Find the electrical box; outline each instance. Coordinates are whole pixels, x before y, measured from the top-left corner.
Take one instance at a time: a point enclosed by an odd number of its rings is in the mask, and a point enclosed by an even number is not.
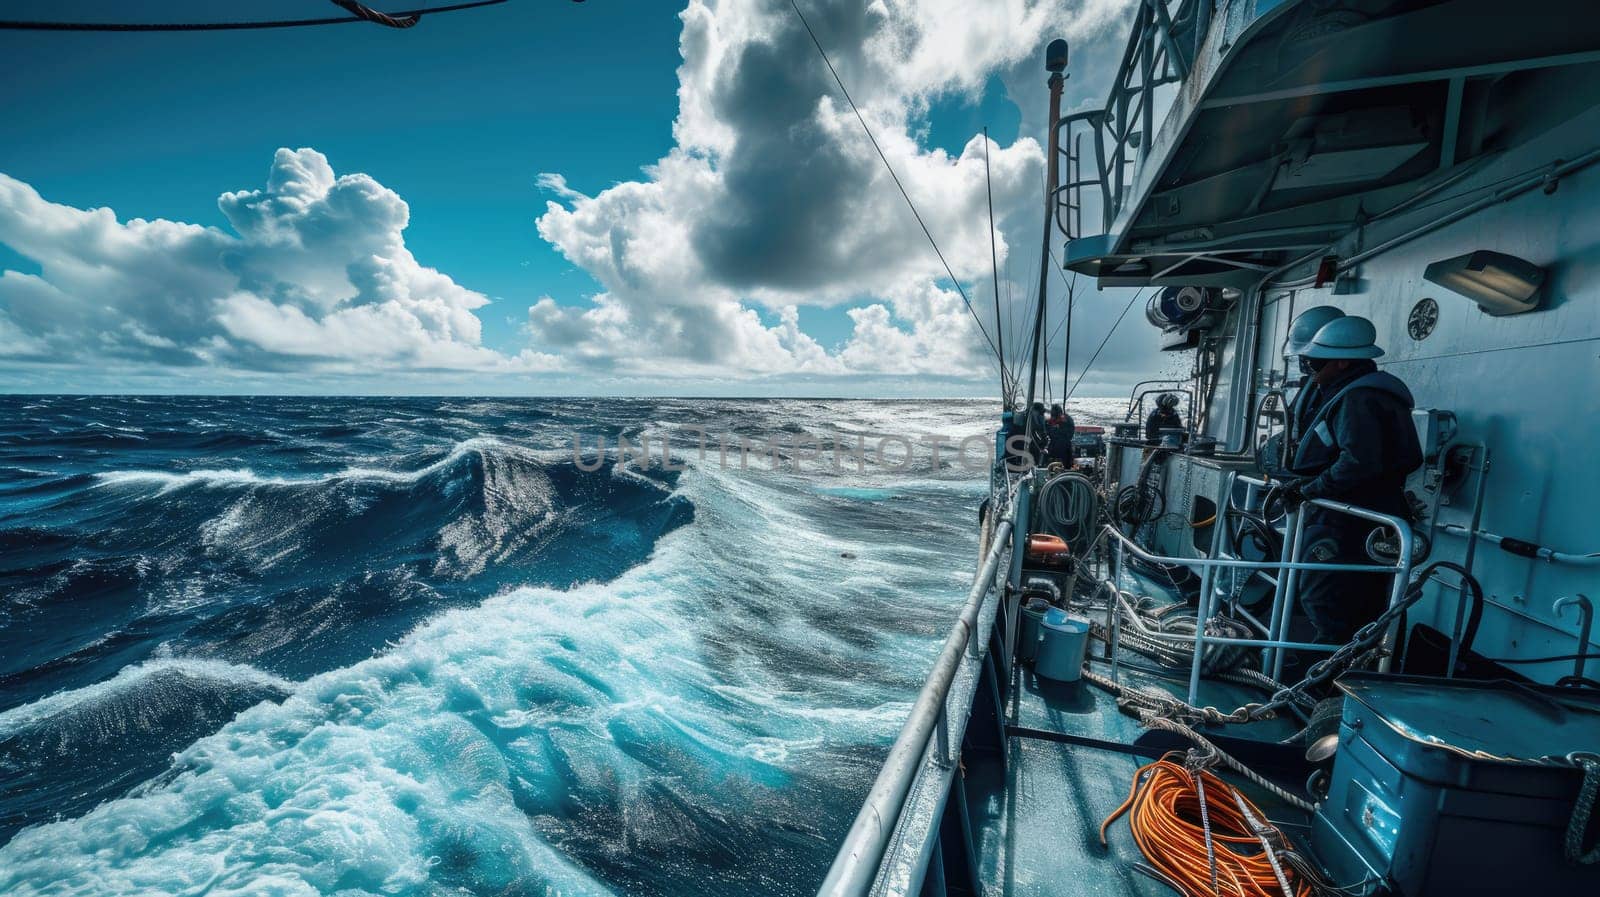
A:
[[[1561,761],[1570,753],[1593,751],[1600,745],[1600,692],[1510,683],[1353,673],[1338,681],[1345,699],[1329,793],[1313,817],[1312,847],[1339,886],[1382,883],[1401,897],[1455,897],[1470,894],[1600,894],[1600,865],[1571,865],[1565,858],[1565,835],[1579,796],[1582,773]],[[1515,762],[1554,757],[1552,762]]]
[[[1425,462],[1431,462],[1437,459],[1440,452],[1454,436],[1456,431],[1455,415],[1449,411],[1418,408],[1411,412],[1413,422]]]

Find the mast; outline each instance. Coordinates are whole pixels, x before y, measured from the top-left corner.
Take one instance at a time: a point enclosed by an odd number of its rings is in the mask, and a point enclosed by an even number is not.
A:
[[[1068,63],[1068,45],[1065,40],[1056,39],[1049,44],[1046,51],[1046,68],[1051,73],[1047,83],[1050,91],[1047,130],[1047,170],[1037,304],[1032,339],[1028,386],[1024,408],[1026,422],[1025,437],[1031,447],[1034,434],[1034,417],[1032,412],[1037,384],[1040,353],[1042,348],[1044,315],[1051,255],[1049,250],[1052,228],[1052,214],[1058,180],[1058,165],[1055,147],[1054,133],[1059,117],[1065,77],[1063,73]]]
[[[1012,389],[1005,366],[1004,335],[1001,318],[996,240],[993,212],[992,185],[990,178],[988,130],[986,124],[983,129],[986,190],[991,249],[992,274],[994,295],[996,336],[998,343],[996,350],[1000,363],[1002,402],[1003,410],[1009,408],[1012,402]]]

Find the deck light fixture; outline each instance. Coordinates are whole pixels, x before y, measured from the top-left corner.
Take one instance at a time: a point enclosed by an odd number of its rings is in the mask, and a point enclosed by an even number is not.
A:
[[[1480,250],[1429,264],[1424,273],[1425,279],[1475,301],[1483,312],[1496,316],[1512,315],[1534,310],[1540,303],[1539,291],[1546,278],[1546,270],[1518,257],[1488,250]]]

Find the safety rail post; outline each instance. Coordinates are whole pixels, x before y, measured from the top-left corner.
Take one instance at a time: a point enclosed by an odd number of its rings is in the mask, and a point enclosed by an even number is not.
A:
[[[1269,638],[1263,645],[1271,645],[1263,653],[1264,662],[1270,660],[1270,676],[1275,679],[1281,678],[1286,650],[1302,650],[1286,640],[1297,595],[1298,573],[1303,570],[1357,572],[1381,572],[1393,575],[1389,603],[1391,607],[1402,600],[1411,572],[1414,541],[1409,524],[1401,518],[1346,503],[1322,499],[1310,499],[1290,515],[1287,562],[1279,565],[1257,565],[1263,568],[1277,566],[1281,570],[1275,590]],[[1394,529],[1400,542],[1400,553],[1394,564],[1380,566],[1355,564],[1304,564],[1299,562],[1306,518],[1305,507],[1316,507],[1386,525]],[[1265,489],[1269,486],[1265,480],[1238,474],[1235,481],[1245,483],[1248,487]],[[1384,649],[1392,648],[1394,640],[1394,626],[1384,638]],[[1380,662],[1379,669],[1386,673],[1392,660],[1386,655]]]
[[[1201,589],[1197,611],[1196,635],[1189,684],[1189,704],[1195,704],[1199,698],[1199,687],[1205,647],[1208,642],[1206,624],[1214,611],[1215,601],[1215,567],[1207,566],[1202,573]],[[1218,558],[1221,549],[1222,531],[1226,528],[1220,520],[1214,520],[1209,558]],[[1230,471],[1224,479],[1224,496],[1231,495],[1235,473]]]
[[[861,897],[870,891],[913,784],[923,766],[932,739],[940,737],[941,723],[947,724],[948,695],[978,626],[978,618],[993,588],[1009,538],[1017,534],[1020,495],[1013,498],[994,533],[988,555],[975,578],[962,609],[910,711],[863,802],[818,892],[819,897]],[[937,756],[951,756],[947,745]],[[948,743],[949,733],[945,730],[942,735]],[[1019,531],[1025,538],[1026,526]]]
[[[1286,638],[1289,625],[1293,615],[1293,606],[1298,585],[1298,571],[1290,570],[1283,573],[1274,591],[1274,600],[1270,616],[1270,636],[1274,641]],[[1303,507],[1289,512],[1288,537],[1285,543],[1289,561],[1299,561],[1304,528]],[[1270,674],[1274,679],[1280,676],[1284,658],[1276,648],[1263,652],[1263,670],[1270,670]]]

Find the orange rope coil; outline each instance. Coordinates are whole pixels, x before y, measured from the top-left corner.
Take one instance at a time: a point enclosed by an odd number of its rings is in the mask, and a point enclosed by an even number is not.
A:
[[[1238,897],[1285,897],[1279,871],[1292,890],[1290,897],[1305,897],[1313,892],[1311,884],[1286,864],[1275,870],[1273,859],[1245,815],[1244,806],[1260,820],[1267,818],[1226,781],[1204,769],[1194,773],[1170,755],[1138,769],[1127,800],[1102,822],[1099,841],[1106,846],[1109,827],[1126,813],[1134,839],[1147,860],[1175,886],[1191,897],[1234,895]],[[1262,821],[1263,834],[1278,844],[1284,844],[1281,834]],[[1202,794],[1212,836],[1210,855],[1202,818]],[[1210,856],[1215,856],[1215,889]]]

